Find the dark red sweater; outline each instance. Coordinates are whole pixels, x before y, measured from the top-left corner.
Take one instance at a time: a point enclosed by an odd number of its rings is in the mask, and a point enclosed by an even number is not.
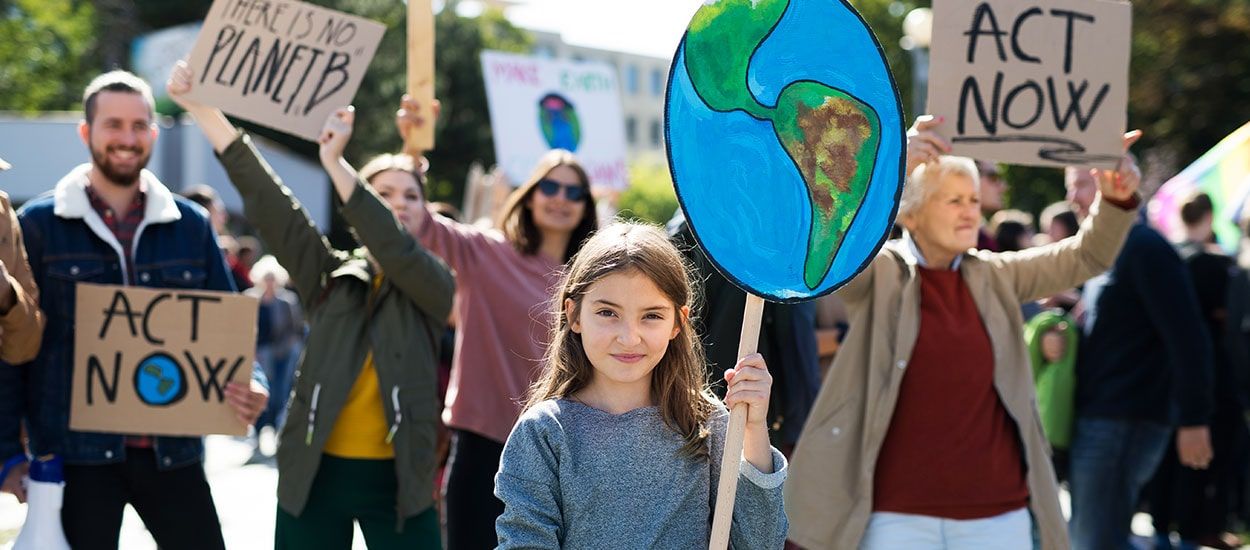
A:
[[[874,479],[873,510],[960,519],[975,519],[995,516],[1026,506],[1029,497],[1018,431],[1001,402],[993,385],[994,360],[991,343],[969,290],[959,271],[920,269],[921,295],[921,318],[919,334],[901,386],[890,427],[878,457]]]

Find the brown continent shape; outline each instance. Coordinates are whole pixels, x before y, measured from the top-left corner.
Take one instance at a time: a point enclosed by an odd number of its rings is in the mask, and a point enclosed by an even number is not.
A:
[[[839,192],[846,193],[850,191],[850,183],[859,168],[855,158],[871,130],[871,124],[867,117],[851,102],[841,98],[828,97],[820,107],[813,108],[803,105],[798,105],[798,124],[805,138],[797,144],[798,152],[802,158],[799,164],[814,201],[827,213],[833,208],[833,193],[817,188],[817,170],[822,171],[831,179]],[[819,149],[813,145],[822,147],[828,154],[822,161],[816,153]],[[844,131],[846,136],[837,136]]]

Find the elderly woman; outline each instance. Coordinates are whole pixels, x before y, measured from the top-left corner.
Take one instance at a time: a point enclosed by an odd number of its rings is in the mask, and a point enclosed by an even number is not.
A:
[[[1111,266],[1135,217],[1139,176],[1135,166],[1127,156],[1118,172],[1097,172],[1102,197],[1096,212],[1074,237],[1043,247],[1003,254],[975,250],[980,221],[978,172],[972,159],[939,155],[950,148],[932,129],[937,122],[923,116],[908,134],[909,177],[901,199],[898,220],[907,231],[902,239],[887,243],[867,268],[839,292],[850,312],[850,330],[825,381],[794,454],[785,500],[791,521],[791,539],[810,549],[947,548],[1032,549],[1032,524],[1035,520],[1043,549],[1069,547],[1049,452],[1038,418],[1028,354],[1023,338],[1021,304],[1077,285]],[[1140,135],[1135,132],[1125,137],[1126,147]]]
[[[303,315],[298,295],[286,288],[290,280],[289,274],[273,255],[264,255],[252,267],[248,275],[255,285],[242,293],[258,300],[258,328],[256,356],[270,383],[271,398],[265,410],[255,424],[258,433],[266,426],[279,431],[284,423],[286,406],[293,380],[295,363],[299,356],[305,332]]]

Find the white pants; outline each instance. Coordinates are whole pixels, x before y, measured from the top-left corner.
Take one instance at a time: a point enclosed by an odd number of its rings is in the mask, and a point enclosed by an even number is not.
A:
[[[893,550],[897,549],[920,550],[978,550],[982,549],[1005,550],[1029,550],[1033,549],[1031,517],[1026,507],[989,518],[970,520],[956,520],[927,516],[885,512],[872,513],[864,536],[859,546],[860,550]]]

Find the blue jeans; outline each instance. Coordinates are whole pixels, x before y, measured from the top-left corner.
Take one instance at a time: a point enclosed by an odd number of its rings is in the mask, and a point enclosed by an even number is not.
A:
[[[1032,519],[1026,507],[989,518],[969,520],[955,520],[929,516],[884,512],[875,512],[871,514],[867,527],[858,550],[889,550],[898,549],[921,550],[966,550],[983,549],[1008,550],[1030,550],[1034,547],[1031,532]]]
[[[1141,489],[1151,479],[1171,439],[1172,427],[1148,422],[1100,418],[1077,418],[1070,454],[1070,476],[1072,515],[1069,526],[1073,550],[1115,550],[1131,548],[1129,540],[1131,519],[1136,509]]]

